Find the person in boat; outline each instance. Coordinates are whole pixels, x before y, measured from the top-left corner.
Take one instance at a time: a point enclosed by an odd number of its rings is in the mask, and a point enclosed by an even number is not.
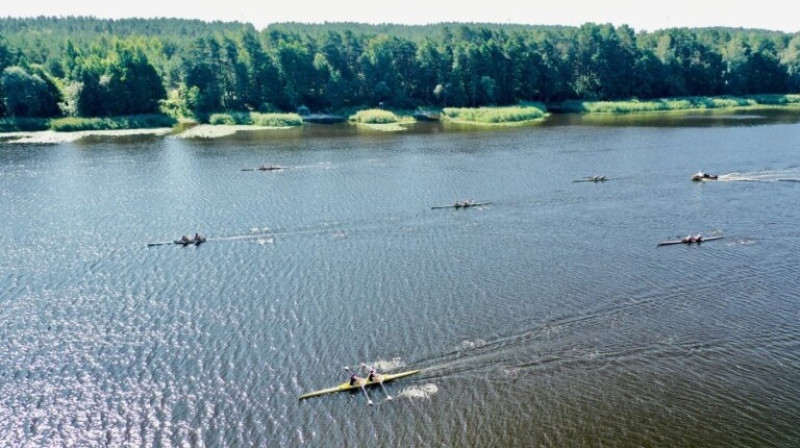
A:
[[[205,241],[205,238],[198,232],[197,232],[194,237],[194,242],[200,242]]]
[[[188,235],[183,235],[179,241],[183,244],[187,244],[191,242],[191,240]]]
[[[696,235],[690,235],[686,236],[681,239],[681,242],[687,244],[698,243],[698,244],[703,241],[703,239],[702,234],[698,234]]]
[[[356,385],[358,382],[359,384],[364,381],[364,379],[359,376],[354,372],[353,372],[349,370],[347,371],[350,373],[349,382],[350,386]]]
[[[377,381],[381,381],[382,375],[377,370],[377,369],[369,367],[365,364],[361,363],[361,367],[368,371],[368,373],[367,380],[371,382]]]
[[[701,171],[697,172],[692,178],[694,180],[713,179],[718,179],[718,175],[712,175],[708,173]]]

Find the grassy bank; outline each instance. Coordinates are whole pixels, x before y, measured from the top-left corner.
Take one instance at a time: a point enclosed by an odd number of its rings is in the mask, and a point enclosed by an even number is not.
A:
[[[785,95],[760,95],[741,97],[689,97],[669,98],[641,101],[637,100],[617,101],[582,101],[572,100],[549,105],[549,109],[556,113],[599,113],[612,114],[705,109],[765,107],[784,106],[791,106],[800,107],[800,95],[792,94]]]
[[[353,123],[370,124],[374,125],[387,124],[392,124],[414,122],[413,118],[402,111],[392,111],[381,109],[367,109],[365,110],[360,110],[350,115],[349,116],[348,120]]]
[[[32,132],[49,130],[50,120],[41,118],[2,118],[0,121],[0,133],[23,132]]]
[[[303,124],[301,116],[295,113],[267,113],[245,112],[233,112],[229,113],[215,113],[210,116],[208,122],[213,125],[246,125],[270,127],[286,127],[299,126]]]
[[[0,119],[0,132],[31,132],[46,131],[69,132],[142,129],[173,127],[179,122],[175,119],[161,114],[150,114],[146,115],[138,115],[111,117],[95,118],[68,117],[51,119],[45,118],[6,118]]]
[[[465,123],[488,124],[494,125],[501,124],[509,124],[522,123],[544,119],[547,115],[547,110],[544,105],[536,103],[532,103],[516,106],[494,107],[462,108],[444,108],[442,111],[442,118],[447,121]]]
[[[121,130],[154,128],[171,127],[177,124],[177,120],[171,117],[165,115],[151,114],[139,115],[113,117],[93,118],[86,118],[72,117],[53,119],[49,121],[49,129],[58,132],[95,131],[104,130]]]
[[[740,97],[692,97],[666,98],[640,101],[635,99],[623,101],[583,101],[573,100],[548,104],[528,103],[512,106],[465,108],[450,108],[415,111],[375,109],[352,110],[340,115],[348,117],[349,123],[364,124],[381,129],[402,130],[401,124],[423,121],[440,120],[447,122],[486,125],[509,125],[543,120],[551,113],[625,114],[634,113],[693,110],[785,107],[800,108],[800,94],[766,94]],[[177,119],[161,114],[95,118],[70,117],[53,119],[39,118],[0,118],[0,133],[49,131],[63,132],[174,128],[180,124]],[[207,120],[210,125],[224,125],[274,127],[292,127],[304,125],[302,117],[295,113],[230,112],[211,114]]]

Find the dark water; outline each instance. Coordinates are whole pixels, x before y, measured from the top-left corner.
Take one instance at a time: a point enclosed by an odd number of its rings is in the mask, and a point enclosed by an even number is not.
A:
[[[800,124],[797,115],[745,114],[674,119],[618,119],[612,123],[563,116],[538,126],[497,130],[454,129],[425,124],[405,133],[384,133],[343,126],[308,126],[299,130],[267,131],[211,141],[155,137],[48,145],[1,145],[0,159],[0,446],[288,447],[303,446],[493,447],[508,446],[661,446],[800,446],[800,206]],[[369,391],[374,407],[359,393],[341,393],[298,402],[299,394],[344,382],[343,366],[363,363],[391,371],[423,368],[423,373],[385,385],[391,402],[380,388]],[[698,232],[725,237],[699,246],[655,246],[659,241]],[[152,246],[199,230],[211,239],[200,247]],[[430,208],[468,198],[493,204],[463,210]],[[719,181],[694,183],[688,179],[699,170],[723,175]],[[263,163],[284,165],[282,172],[241,171]],[[572,182],[597,173],[608,176],[606,183]]]

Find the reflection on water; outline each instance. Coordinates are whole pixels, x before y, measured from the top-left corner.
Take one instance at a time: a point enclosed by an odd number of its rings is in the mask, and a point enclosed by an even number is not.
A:
[[[727,120],[731,125],[696,126],[648,118],[633,125],[598,125],[588,117],[564,117],[565,122],[505,129],[445,130],[441,123],[415,125],[408,133],[382,133],[336,125],[238,135],[218,140],[147,139],[33,146],[0,145],[0,301],[0,446],[309,446],[386,444],[393,446],[795,446],[800,444],[797,401],[800,397],[800,302],[797,295],[800,254],[797,198],[796,121],[766,116]],[[372,407],[361,390],[298,401],[299,394],[346,382],[344,367],[364,364],[389,372],[422,368],[422,373],[367,390]],[[725,235],[710,244],[656,248],[665,237],[699,233]],[[492,202],[486,207],[431,210],[467,197]],[[200,231],[209,239],[198,247],[171,244],[183,234]],[[718,183],[690,181],[699,167],[721,175]],[[241,172],[264,163],[288,167],[278,173]],[[607,175],[608,182],[572,182],[599,173]]]

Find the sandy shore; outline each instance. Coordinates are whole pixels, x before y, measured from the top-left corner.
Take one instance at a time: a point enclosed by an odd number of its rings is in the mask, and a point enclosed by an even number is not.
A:
[[[143,135],[166,135],[173,131],[171,128],[157,128],[153,129],[108,130],[92,131],[62,132],[49,131],[27,132],[5,133],[0,134],[0,141],[6,143],[29,144],[55,144],[69,142],[73,142],[91,136],[120,136]]]
[[[197,125],[178,134],[176,134],[176,137],[185,138],[217,138],[232,135],[238,132],[279,129],[289,129],[292,127],[275,127],[248,125],[213,125],[203,124],[201,125]]]
[[[97,136],[120,137],[138,135],[166,136],[174,132],[172,128],[153,128],[149,129],[111,130],[66,132],[45,131],[29,132],[0,133],[0,142],[4,143],[27,144],[54,144],[78,141],[83,138]],[[172,136],[179,138],[218,138],[232,135],[238,132],[255,131],[269,129],[286,129],[290,127],[270,127],[246,125],[198,125]]]

